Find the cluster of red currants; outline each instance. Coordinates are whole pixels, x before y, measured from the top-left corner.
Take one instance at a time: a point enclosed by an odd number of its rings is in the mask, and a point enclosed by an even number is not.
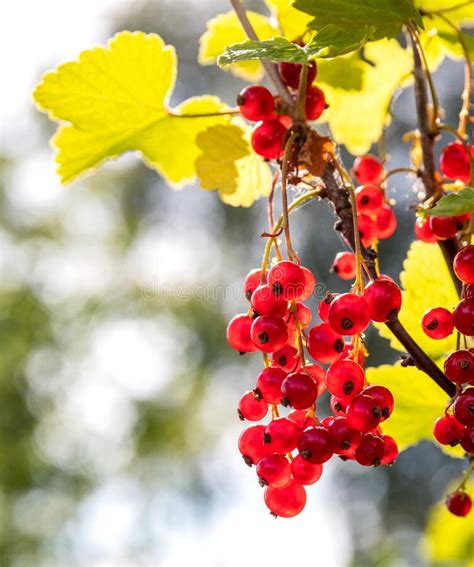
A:
[[[287,114],[279,98],[275,98],[268,89],[260,85],[252,85],[243,89],[237,97],[237,104],[243,117],[252,122],[256,122],[251,139],[252,147],[257,154],[267,159],[278,159],[282,154],[287,131],[292,124],[292,118]],[[308,121],[316,120],[320,117],[326,107],[324,92],[318,87],[311,85],[316,78],[317,68],[316,63],[312,62],[308,67],[305,100],[305,116]],[[298,64],[283,62],[278,67],[281,78],[291,91],[297,92],[299,86],[302,66]]]
[[[239,449],[248,466],[255,465],[260,484],[265,487],[265,502],[274,516],[291,517],[301,512],[306,502],[305,486],[315,483],[322,475],[322,465],[335,454],[346,460],[354,460],[364,466],[390,465],[399,454],[394,438],[383,434],[379,425],[392,414],[394,402],[391,392],[385,387],[367,384],[363,367],[365,354],[362,335],[370,321],[386,321],[398,314],[401,304],[401,293],[397,285],[385,275],[369,283],[361,293],[328,294],[319,304],[318,312],[321,323],[309,329],[312,317],[311,311],[303,302],[312,296],[316,281],[310,270],[290,261],[279,261],[266,273],[254,269],[245,279],[244,292],[251,305],[247,314],[236,315],[227,327],[227,338],[231,346],[241,353],[263,351],[266,365],[257,378],[255,390],[244,393],[239,403],[238,414],[242,420],[261,421],[272,407],[272,420],[266,425],[253,425],[243,431],[239,439]],[[315,414],[317,398],[326,390],[331,394],[330,404],[333,414],[319,421]],[[318,364],[306,360],[304,343],[309,354],[316,362],[330,365],[326,370]],[[280,416],[279,404],[290,411],[284,417]],[[344,336],[351,336],[351,342],[345,342]]]
[[[454,260],[454,269],[457,276],[463,283],[463,297],[456,307],[453,313],[444,307],[438,307],[428,310],[423,317],[422,326],[425,333],[433,339],[442,339],[447,337],[456,329],[459,338],[458,345],[463,340],[465,348],[459,348],[448,356],[444,363],[444,371],[448,378],[457,385],[458,391],[453,402],[448,408],[443,416],[437,419],[434,425],[433,434],[436,440],[441,444],[454,446],[460,444],[470,457],[474,459],[474,386],[474,349],[467,347],[468,337],[474,337],[474,245],[468,245],[458,252]],[[463,490],[459,490],[448,497],[447,504],[449,510],[456,515],[465,516],[470,512],[472,504],[469,496]],[[452,408],[452,413],[447,412]]]
[[[353,167],[353,174],[360,185],[356,190],[356,197],[358,216],[358,224],[362,242],[365,247],[373,246],[376,241],[388,239],[393,235],[397,227],[397,220],[392,207],[387,201],[384,188],[384,171],[382,163],[374,156],[366,155],[355,159]],[[354,253],[346,251],[337,254],[334,260],[332,269],[342,280],[354,280],[356,271],[356,259]]]

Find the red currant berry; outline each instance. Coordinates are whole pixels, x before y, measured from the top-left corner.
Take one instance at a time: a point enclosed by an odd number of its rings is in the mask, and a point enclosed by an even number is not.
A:
[[[434,339],[443,339],[449,336],[453,332],[454,326],[454,321],[453,314],[448,310],[441,307],[429,309],[423,316],[422,321],[422,328],[426,335]]]
[[[252,147],[257,154],[267,159],[275,159],[279,157],[282,151],[283,141],[287,128],[277,119],[270,119],[260,122],[258,122],[254,128],[251,138]]]
[[[238,414],[240,419],[242,420],[246,419],[250,421],[258,421],[264,418],[268,410],[268,404],[257,396],[251,391],[244,394],[240,400],[238,408]]]
[[[324,369],[320,366],[316,364],[309,364],[305,366],[306,372],[310,375],[317,385],[318,391],[318,397],[326,390],[325,377],[325,373]]]
[[[334,443],[332,438],[328,431],[323,426],[316,426],[306,429],[300,436],[298,442],[298,450],[302,458],[313,464],[321,464],[330,459],[334,452]]]
[[[351,427],[346,418],[341,416],[332,419],[328,426],[328,430],[333,439],[334,445],[334,453],[345,455],[349,452],[353,451],[358,445],[361,439],[361,432],[356,430],[352,427]]]
[[[264,444],[264,437],[265,425],[255,425],[244,430],[239,437],[238,446],[245,462],[249,466],[255,464],[263,457],[271,453],[272,452],[269,446]]]
[[[363,214],[358,214],[358,225],[361,241],[363,246],[367,248],[371,246],[376,239],[377,235],[376,223],[369,215]]]
[[[304,329],[310,325],[312,318],[311,310],[303,303],[298,302],[296,305],[296,318],[294,313],[291,313],[288,321],[288,325],[289,329],[297,329],[296,322],[297,319],[299,325]]]
[[[290,406],[296,409],[307,409],[313,405],[318,395],[318,386],[309,374],[302,372],[297,372],[287,376],[282,385],[282,393],[283,397],[281,403],[285,406]]]
[[[250,332],[252,341],[259,350],[270,353],[280,349],[287,343],[288,337],[287,327],[283,319],[273,316],[260,316],[253,321]]]
[[[385,205],[377,212],[376,223],[376,235],[378,240],[385,240],[393,235],[397,228],[397,218],[391,206]]]
[[[435,421],[433,429],[433,434],[435,438],[440,444],[454,446],[458,444],[464,435],[465,426],[460,423],[457,420],[453,415],[444,415]]]
[[[350,402],[350,398],[339,398],[332,395],[330,399],[330,406],[331,410],[335,416],[345,416],[347,408]]]
[[[301,457],[301,455],[296,455],[291,463],[291,472],[295,481],[303,485],[311,485],[317,482],[321,477],[323,470],[323,465],[319,464],[312,464]]]
[[[287,301],[281,297],[274,294],[271,287],[266,284],[265,285],[261,285],[255,289],[251,297],[251,304],[255,312],[259,315],[273,315],[278,317],[282,317],[285,315],[287,308]]]
[[[378,279],[368,283],[364,290],[363,297],[369,308],[369,317],[374,321],[381,322],[385,322],[395,318],[398,314],[400,310],[402,302],[402,297],[400,289],[393,281],[386,279]]]
[[[444,370],[447,377],[452,381],[458,384],[464,384],[470,382],[474,377],[474,355],[467,350],[459,350],[450,354],[445,361],[444,366]]]
[[[298,368],[300,361],[298,354],[298,350],[294,347],[290,345],[285,345],[284,347],[273,353],[272,358],[272,364],[288,372],[294,372]],[[272,402],[274,403],[280,403],[279,402]]]
[[[260,393],[264,401],[270,404],[276,404],[280,403],[281,397],[281,385],[286,377],[286,372],[280,368],[270,366],[262,370],[257,379],[257,384],[256,382],[257,389]]]
[[[350,401],[346,411],[347,418],[350,425],[354,428],[362,432],[368,432],[373,430],[380,424],[382,417],[382,410],[377,401],[370,396],[364,395],[358,395]]]
[[[285,456],[277,454],[270,454],[259,460],[256,466],[257,475],[259,479],[259,483],[262,487],[267,486],[277,487],[284,486],[291,479],[291,471],[290,464]]]
[[[357,363],[350,360],[340,360],[333,363],[326,372],[326,383],[328,391],[336,397],[352,397],[360,392],[364,388],[365,377],[363,369]]]
[[[458,277],[463,283],[470,284],[474,284],[474,245],[468,245],[457,253],[454,259],[454,264],[453,262],[454,269]]]
[[[285,417],[281,417],[272,420],[265,429],[264,436],[264,443],[270,447],[272,452],[283,454],[289,453],[296,448],[297,442],[301,431],[295,422]]]
[[[467,427],[466,426],[465,431],[460,443],[462,448],[469,454],[474,454],[474,427]]]
[[[459,422],[464,425],[468,427],[474,427],[474,388],[468,388],[456,397],[453,407],[453,411],[454,415]]]
[[[388,388],[379,385],[367,386],[362,392],[362,395],[371,397],[375,401],[381,412],[381,422],[389,418],[393,411],[394,405],[394,398],[392,394]]]
[[[316,285],[316,281],[314,276],[312,272],[308,268],[301,266],[300,268],[303,273],[304,279],[304,287],[302,292],[299,297],[300,300],[305,300],[310,298],[314,290]]]
[[[306,492],[304,487],[294,480],[290,480],[284,487],[270,487],[265,488],[264,500],[271,513],[276,517],[281,517],[288,518],[296,516],[304,509],[306,502]]]
[[[355,278],[356,270],[356,261],[355,254],[351,252],[341,252],[336,255],[332,267],[332,269],[341,279],[346,280],[352,280]]]
[[[418,217],[415,223],[415,235],[417,239],[423,242],[428,243],[436,243],[437,239],[430,226],[429,219]]]
[[[464,294],[464,298],[467,299],[474,298],[474,284],[469,284],[465,286]]]
[[[468,154],[463,144],[459,143],[451,143],[444,148],[441,154],[439,163],[442,173],[447,177],[451,179],[458,179],[465,183],[468,183],[470,179],[470,162]],[[471,155],[474,159],[474,147],[470,146]]]
[[[464,216],[453,216],[451,217],[430,217],[429,221],[430,227],[433,233],[438,240],[443,240],[455,237],[458,231],[462,229],[465,221],[466,220]]]
[[[289,261],[281,261],[274,265],[268,272],[268,281],[276,295],[282,297],[287,300],[298,299],[305,291],[305,276],[303,271],[296,263]]]
[[[357,158],[354,162],[353,171],[358,182],[362,184],[369,183],[378,184],[381,180],[383,171],[383,167],[380,161],[374,156],[370,155],[366,155]]]
[[[302,69],[302,65],[286,62],[282,62],[278,64],[278,70],[281,77],[284,83],[290,87],[294,89],[298,89],[300,81],[300,77]],[[317,69],[316,62],[312,61],[308,68],[307,77],[307,85],[311,85],[315,78],[317,73]]]
[[[332,301],[328,313],[328,320],[329,324],[334,331],[342,335],[352,335],[357,334],[365,330],[368,325],[370,320],[369,315],[369,309],[365,300],[361,297],[351,293],[346,293],[338,296]]]
[[[449,511],[453,514],[457,516],[463,517],[467,516],[470,512],[472,507],[472,502],[470,497],[467,493],[462,490],[459,490],[454,493],[449,495],[446,500],[446,505]]]
[[[381,460],[380,465],[392,465],[395,461],[399,454],[399,450],[396,442],[391,436],[387,435],[380,435],[384,442],[384,454]]]
[[[241,314],[235,316],[228,324],[226,332],[227,340],[231,347],[241,353],[254,352],[257,350],[256,346],[253,344],[250,333],[253,322],[252,318],[245,314]]]
[[[244,281],[244,290],[245,296],[249,301],[255,289],[261,285],[261,269],[255,269],[250,271],[246,277]],[[266,278],[265,279],[266,282]]]
[[[359,444],[354,453],[355,458],[358,463],[364,466],[378,466],[381,464],[385,451],[385,444],[383,439],[379,436],[375,435],[372,433],[365,433],[362,437]]]
[[[459,302],[455,309],[453,314],[454,320],[454,324],[457,330],[461,333],[467,336],[474,336],[474,298],[468,298],[470,299],[465,299]]]
[[[306,93],[305,106],[305,111],[307,120],[317,120],[321,115],[326,108],[326,104],[324,92],[318,87],[308,86]]]
[[[304,430],[305,428],[310,426],[314,424],[312,418],[308,416],[306,410],[291,410],[287,416],[287,418],[294,422],[300,430]]]
[[[337,334],[330,326],[329,324],[324,323],[311,328],[307,337],[307,348],[310,355],[317,361],[323,363],[332,363],[344,349],[344,341],[341,335]]]
[[[328,322],[328,315],[329,307],[331,303],[339,294],[335,293],[327,292],[324,298],[320,302],[318,306],[318,314],[321,320],[326,323]]]
[[[263,120],[271,116],[275,108],[275,104],[273,96],[268,89],[260,85],[251,85],[242,90],[237,97],[237,104],[243,117],[251,121],[256,121]]]
[[[372,214],[378,212],[384,204],[384,196],[379,186],[372,184],[366,184],[356,188],[356,196],[357,210],[362,213]]]

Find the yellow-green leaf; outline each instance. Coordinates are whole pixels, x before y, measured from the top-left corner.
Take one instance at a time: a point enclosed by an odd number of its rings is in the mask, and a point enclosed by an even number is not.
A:
[[[367,44],[364,49],[365,57],[374,64],[363,63],[362,86],[360,90],[350,91],[320,82],[330,107],[322,114],[322,119],[330,124],[331,131],[337,143],[344,144],[352,154],[362,154],[368,151],[373,143],[379,139],[384,127],[389,120],[388,110],[392,96],[399,85],[410,76],[412,61],[411,51],[402,48],[398,42],[392,39],[375,42]]]
[[[430,565],[439,564],[455,567],[474,567],[474,528],[472,515],[465,517],[458,517],[450,513],[442,501],[434,506],[430,513],[423,543],[423,552]],[[466,487],[466,492],[474,499],[474,481],[469,481]],[[457,489],[456,482],[449,487],[447,494]]]
[[[45,75],[33,94],[38,107],[49,114],[50,118],[63,124],[52,140],[57,152],[58,171],[63,182],[68,182],[109,158],[114,158],[127,151],[140,150],[146,163],[161,173],[169,183],[179,185],[195,177],[194,161],[197,156],[195,138],[199,132],[214,124],[226,122],[227,118],[220,116],[193,118],[183,118],[176,115],[211,113],[227,108],[215,97],[205,96],[187,100],[175,109],[169,109],[168,103],[176,78],[176,55],[173,47],[168,45],[156,34],[121,32],[110,40],[107,47],[98,47],[80,54],[79,61],[63,64],[54,71]]]
[[[442,10],[444,15],[453,23],[467,25],[474,23],[474,11],[472,1],[463,2],[462,0],[415,0],[416,7],[425,11],[430,12]],[[429,18],[425,17],[424,21],[429,23]]]
[[[205,65],[215,64],[218,56],[222,54],[228,45],[244,41],[247,37],[237,17],[233,11],[231,11],[212,18],[207,24],[207,31],[201,36],[198,60],[200,64]],[[263,68],[260,62],[256,61],[243,61],[228,67],[230,71],[237,76],[243,79],[251,81],[259,81],[263,76]],[[260,14],[251,11],[247,11],[248,17],[260,40],[268,39],[279,35],[278,29],[270,23],[269,18]]]
[[[203,153],[197,158],[196,165],[197,172],[202,188],[209,190],[219,190],[220,197],[227,205],[249,207],[261,196],[267,196],[271,190],[272,176],[269,165],[253,152],[249,144],[250,128],[239,124],[218,125],[210,128],[198,136],[197,144]]]
[[[265,0],[265,3],[269,8],[277,19],[282,32],[288,39],[293,40],[302,36],[306,31],[309,23],[313,18],[309,15],[297,10],[292,7],[293,0]]]
[[[421,327],[421,321],[423,314],[431,307],[444,307],[448,309],[453,309],[459,301],[450,275],[441,251],[438,245],[415,241],[411,245],[403,265],[405,270],[400,275],[403,291],[402,307],[399,318],[410,334],[425,352],[433,359],[438,359],[455,349],[456,340],[454,334],[445,339],[437,340],[429,338],[423,331]],[[378,324],[377,327],[381,336],[389,339],[393,348],[404,352],[403,347],[384,325]]]
[[[395,399],[395,404],[393,412],[389,419],[382,424],[383,432],[394,437],[401,451],[423,440],[435,441],[432,434],[434,421],[442,415],[449,402],[449,398],[426,374],[414,367],[403,367],[398,363],[394,365],[384,365],[374,368],[367,368],[367,379],[369,383],[382,385],[390,389]],[[453,448],[439,445],[441,449],[452,456],[463,457],[464,451],[458,446]]]

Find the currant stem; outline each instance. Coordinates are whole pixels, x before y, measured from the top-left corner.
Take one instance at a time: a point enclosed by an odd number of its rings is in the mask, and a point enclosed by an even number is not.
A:
[[[276,185],[279,179],[280,175],[280,170],[277,170],[274,175],[271,187],[271,191],[268,197],[267,206],[267,212],[268,230],[273,233],[274,220],[273,207],[273,202]],[[274,247],[277,260],[280,261],[282,257],[280,249],[277,238],[272,239]],[[264,283],[264,281],[261,282]]]
[[[297,136],[297,132],[292,131],[285,145],[284,154],[282,159],[281,176],[282,211],[283,213],[285,237],[288,258],[293,261],[296,256],[296,254],[292,246],[289,222],[288,203],[287,187],[288,169],[289,162],[291,155],[293,144]]]
[[[228,109],[230,110],[216,112],[204,113],[196,113],[184,114],[176,113],[171,110],[167,110],[169,115],[177,118],[203,118],[207,117],[220,116],[235,115],[240,114],[240,109]]]
[[[387,179],[393,175],[401,173],[406,173],[413,174],[418,176],[420,172],[413,168],[407,167],[399,167],[388,171],[384,176],[382,180],[382,182],[386,181]]]
[[[474,458],[471,458],[469,462],[469,466],[467,470],[465,472],[462,481],[459,486],[457,490],[465,490],[471,474],[473,473],[474,469]]]
[[[308,69],[308,65],[302,65],[301,68],[300,80],[299,85],[295,113],[297,121],[304,122],[306,117],[305,106],[307,85]]]

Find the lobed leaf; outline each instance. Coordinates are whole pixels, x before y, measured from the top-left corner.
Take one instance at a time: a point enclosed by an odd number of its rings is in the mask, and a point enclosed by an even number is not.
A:
[[[463,189],[445,196],[440,199],[433,208],[427,210],[426,213],[428,216],[439,217],[445,217],[461,215],[474,212],[474,189],[467,187],[463,188]]]

